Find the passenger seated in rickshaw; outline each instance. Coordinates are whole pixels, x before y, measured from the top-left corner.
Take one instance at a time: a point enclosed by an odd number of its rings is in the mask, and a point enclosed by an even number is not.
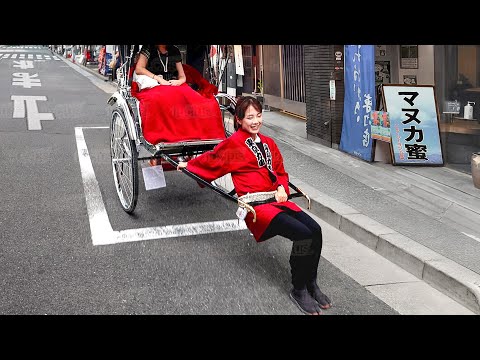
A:
[[[144,138],[149,142],[155,144],[162,142],[175,142],[195,140],[225,139],[225,134],[220,108],[214,96],[218,89],[202,77],[200,73],[192,67],[182,64],[180,51],[175,45],[144,45],[141,49],[136,63],[132,85],[132,95],[138,98]],[[198,91],[193,90],[187,83],[195,83]]]

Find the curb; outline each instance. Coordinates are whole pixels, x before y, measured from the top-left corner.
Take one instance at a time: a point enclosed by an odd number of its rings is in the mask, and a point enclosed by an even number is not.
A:
[[[290,176],[292,182],[310,196],[311,202],[311,207],[309,211],[331,225],[379,254],[453,299],[475,313],[480,315],[480,275],[462,266],[432,250],[366,216],[359,211],[332,198],[300,180]],[[292,200],[304,208],[304,202],[299,197]]]

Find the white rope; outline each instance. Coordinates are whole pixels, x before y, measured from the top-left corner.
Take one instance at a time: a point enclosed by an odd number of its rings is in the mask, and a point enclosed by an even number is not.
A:
[[[238,200],[239,200],[245,203],[248,203],[256,201],[263,201],[275,198],[276,191],[272,191],[268,192],[263,192],[249,193],[239,197]]]

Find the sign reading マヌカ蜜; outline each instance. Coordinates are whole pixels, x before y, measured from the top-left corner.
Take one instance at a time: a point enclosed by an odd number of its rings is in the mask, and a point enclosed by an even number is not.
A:
[[[434,87],[430,85],[405,85],[383,84],[383,97],[385,105],[385,109],[389,114],[391,137],[391,150],[394,165],[443,165],[444,161],[442,153],[441,143],[439,129],[439,121],[438,110],[435,98]]]

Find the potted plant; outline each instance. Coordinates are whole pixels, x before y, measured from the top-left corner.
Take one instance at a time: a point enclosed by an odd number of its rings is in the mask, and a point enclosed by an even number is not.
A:
[[[256,91],[251,94],[262,104],[262,108],[264,103],[263,90],[263,83],[261,79],[260,78],[257,82],[257,88],[254,90],[258,90],[258,92]]]

